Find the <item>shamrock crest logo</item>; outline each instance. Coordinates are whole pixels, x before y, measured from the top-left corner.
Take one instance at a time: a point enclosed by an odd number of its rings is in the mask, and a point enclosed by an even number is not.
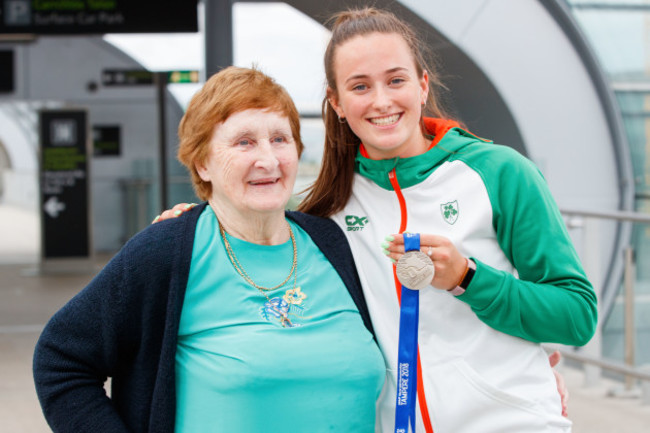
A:
[[[446,222],[452,225],[457,221],[459,213],[459,209],[457,200],[451,202],[445,203],[440,205],[441,211],[443,217]]]

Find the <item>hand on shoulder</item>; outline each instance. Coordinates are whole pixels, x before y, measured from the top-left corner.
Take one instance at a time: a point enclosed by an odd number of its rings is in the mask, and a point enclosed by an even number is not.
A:
[[[164,211],[153,220],[152,223],[153,224],[157,222],[177,217],[181,215],[185,212],[198,205],[195,203],[179,203],[174,206],[170,209]]]

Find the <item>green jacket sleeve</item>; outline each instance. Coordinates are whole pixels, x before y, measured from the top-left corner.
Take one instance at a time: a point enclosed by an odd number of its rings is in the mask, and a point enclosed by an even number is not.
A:
[[[477,264],[477,271],[467,290],[459,299],[467,303],[483,322],[500,331],[535,342],[551,342],[577,346],[586,344],[595,332],[597,320],[597,300],[592,285],[588,280],[567,231],[562,217],[541,173],[530,161],[511,149],[496,145],[485,145],[479,152],[474,152],[466,162],[477,171],[485,183],[493,209],[493,225],[499,245],[517,272],[518,276],[489,267],[478,257],[473,258]]]

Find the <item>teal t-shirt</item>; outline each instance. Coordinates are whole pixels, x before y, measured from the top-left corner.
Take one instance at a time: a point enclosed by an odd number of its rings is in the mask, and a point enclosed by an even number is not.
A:
[[[237,273],[230,261],[219,233],[217,219],[209,205],[198,220],[189,278],[181,316],[176,357],[176,433],[211,432],[264,433],[305,431],[312,433],[337,431],[374,432],[375,405],[385,378],[385,365],[381,354],[337,272],[302,229],[290,221],[297,243],[297,278],[295,286],[292,277],[284,286],[266,293],[271,302]],[[289,273],[293,259],[292,241],[273,246],[253,244],[227,235],[232,248],[245,271],[260,286],[271,287],[283,281]],[[287,312],[293,327],[283,327],[277,309]]]

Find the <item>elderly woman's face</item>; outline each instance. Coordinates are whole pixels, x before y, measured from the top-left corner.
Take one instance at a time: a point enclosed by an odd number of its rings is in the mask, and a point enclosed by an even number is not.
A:
[[[215,126],[213,134],[209,144],[210,148],[206,161],[202,164],[197,164],[197,171],[203,180],[212,183],[212,199],[218,207],[228,206],[242,213],[255,212],[283,211],[293,191],[298,165],[298,153],[288,118],[279,113],[258,109],[248,109],[231,115],[226,121]]]

